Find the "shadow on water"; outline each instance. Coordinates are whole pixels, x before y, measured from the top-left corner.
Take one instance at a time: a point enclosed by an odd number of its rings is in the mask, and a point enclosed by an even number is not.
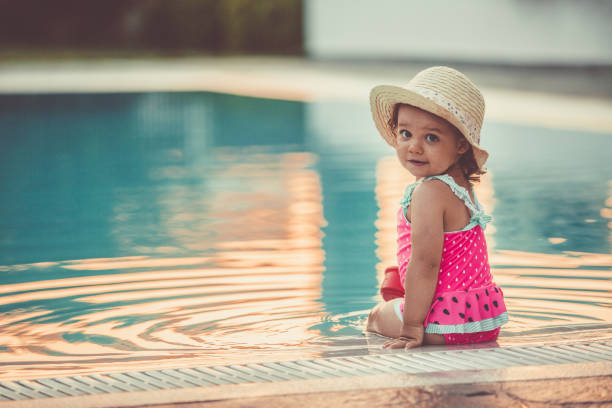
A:
[[[408,179],[375,131],[366,105],[325,102],[307,104],[206,93],[148,93],[144,94],[1,96],[0,223],[0,357],[6,378],[151,367],[307,358],[331,355],[377,353],[382,340],[362,333],[368,310],[378,302],[377,289],[384,267],[395,262],[394,211]],[[487,231],[494,275],[505,293],[512,321],[502,331],[499,345],[556,340],[594,339],[612,333],[611,296],[612,165],[608,153],[612,148],[612,135],[586,134],[492,123],[485,128],[483,139],[491,154],[489,173],[477,187],[478,197],[495,219]]]

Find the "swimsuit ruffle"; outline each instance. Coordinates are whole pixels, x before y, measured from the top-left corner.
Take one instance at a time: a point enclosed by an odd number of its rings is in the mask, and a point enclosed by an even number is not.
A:
[[[507,322],[508,318],[502,290],[493,283],[488,286],[469,290],[449,291],[436,293],[431,307],[424,324],[426,332],[442,334],[451,333],[469,333],[493,330]]]

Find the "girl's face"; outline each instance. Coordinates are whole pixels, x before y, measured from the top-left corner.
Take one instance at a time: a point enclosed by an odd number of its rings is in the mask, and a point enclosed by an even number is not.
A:
[[[396,130],[396,151],[401,164],[418,179],[425,177],[442,174],[448,171],[457,161],[461,155],[469,149],[468,141],[458,135],[456,129],[443,119],[413,106],[405,105],[400,105],[398,112],[398,118]]]

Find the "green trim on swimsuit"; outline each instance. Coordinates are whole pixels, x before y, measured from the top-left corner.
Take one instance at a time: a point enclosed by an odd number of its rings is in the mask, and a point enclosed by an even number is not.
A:
[[[425,333],[442,334],[465,333],[471,333],[489,331],[496,329],[509,321],[507,311],[497,316],[479,321],[453,325],[444,325],[429,323],[425,329]]]
[[[486,226],[493,218],[489,215],[485,214],[483,209],[476,197],[472,187],[472,192],[474,197],[474,201],[473,203],[468,192],[465,188],[457,184],[452,177],[444,173],[443,175],[429,176],[407,186],[403,197],[400,203],[403,209],[404,218],[407,224],[411,224],[408,222],[407,209],[410,204],[412,195],[416,187],[423,182],[436,179],[443,182],[448,185],[451,190],[456,196],[462,200],[470,212],[471,216],[468,225],[459,230],[443,232],[445,234],[466,231],[471,229],[478,225],[484,230]]]

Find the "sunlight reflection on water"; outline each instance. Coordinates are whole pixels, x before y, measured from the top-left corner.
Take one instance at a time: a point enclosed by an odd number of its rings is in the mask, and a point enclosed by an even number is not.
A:
[[[277,155],[258,155],[255,162],[244,163],[245,156],[228,159],[215,178],[229,180],[207,205],[207,211],[197,214],[198,199],[191,203],[183,197],[165,197],[163,218],[178,222],[162,224],[173,244],[182,248],[205,248],[210,255],[205,257],[163,258],[144,256],[52,262],[45,264],[4,266],[4,271],[44,276],[51,271],[69,270],[96,274],[62,279],[40,280],[2,285],[0,305],[5,312],[0,319],[0,342],[4,347],[2,361],[15,369],[5,371],[4,376],[23,375],[32,369],[36,375],[62,369],[68,363],[71,371],[121,370],[133,366],[159,366],[160,360],[167,364],[213,364],[222,354],[224,362],[239,362],[316,355],[314,350],[309,351],[309,341],[318,336],[319,332],[308,328],[323,320],[324,311],[320,302],[323,267],[321,190],[317,173],[306,168],[314,161],[310,153],[289,153]],[[198,223],[199,219],[211,219],[216,226],[215,234],[204,241],[199,231],[211,227]],[[274,350],[266,358],[259,350]],[[128,212],[121,222],[125,223],[133,215]],[[121,240],[122,234],[113,227],[113,233]],[[119,229],[129,229],[129,223],[121,225]],[[40,367],[41,358],[50,364]]]

